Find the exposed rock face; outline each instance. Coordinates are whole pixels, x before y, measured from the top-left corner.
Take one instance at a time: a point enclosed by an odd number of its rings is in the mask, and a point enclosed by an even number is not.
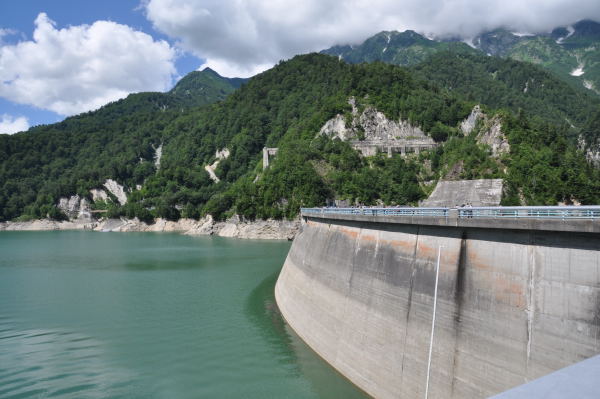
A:
[[[327,121],[320,130],[320,134],[328,136],[331,138],[338,138],[343,141],[347,141],[356,138],[353,130],[346,128],[346,124],[345,119],[343,115],[338,114],[333,118]]]
[[[198,221],[197,224],[185,233],[187,235],[212,235],[214,231],[213,229],[214,225],[214,221],[211,215],[208,215]]]
[[[265,220],[250,222],[241,221],[238,216],[223,222],[215,224],[213,228],[214,233],[222,237],[226,237],[252,239],[284,239],[291,240],[298,232],[300,228],[300,220],[291,221]]]
[[[226,148],[224,148],[224,149],[216,151],[215,156],[217,158],[211,165],[207,165],[203,168],[208,172],[210,178],[216,183],[217,183],[221,180],[216,176],[215,171],[216,169],[221,160],[226,159],[230,156],[230,150]]]
[[[94,230],[100,231],[125,232],[185,232],[194,228],[198,223],[198,221],[191,219],[181,219],[175,222],[160,218],[156,220],[154,224],[147,224],[136,218],[130,219],[120,218],[122,219],[107,219],[100,222],[95,226]]]
[[[473,109],[468,117],[460,124],[460,128],[464,135],[468,135],[474,130],[476,126],[478,121],[485,118],[485,115],[483,114],[479,105],[476,105]]]
[[[7,230],[37,231],[42,230],[76,230],[86,229],[105,232],[177,232],[189,235],[217,235],[223,237],[228,237],[246,239],[267,239],[290,240],[298,233],[301,225],[299,219],[293,221],[259,220],[250,222],[241,220],[238,216],[233,217],[224,222],[214,222],[212,216],[208,215],[200,220],[188,219],[181,219],[176,222],[158,218],[153,224],[148,224],[137,219],[106,219],[85,223],[81,221],[71,222],[59,222],[47,219],[24,222],[10,222],[0,223],[0,231]]]
[[[163,146],[161,143],[156,149],[155,147],[154,164],[157,172],[160,168],[161,158],[162,158]]]
[[[360,136],[360,131],[364,132],[364,141],[380,141],[384,142],[396,140],[424,140],[433,142],[433,140],[428,136],[418,127],[413,126],[407,121],[401,120],[397,121],[390,120],[381,112],[372,107],[368,107],[359,115],[353,103],[353,116],[350,128],[346,127],[346,121],[343,115],[338,115],[326,122],[319,132],[332,138],[338,138],[345,141],[352,140],[358,140]]]
[[[506,137],[503,133],[501,121],[499,117],[493,117],[490,121],[486,122],[486,126],[480,132],[477,136],[477,143],[488,145],[492,148],[492,154],[495,156],[510,152],[510,146]]]
[[[600,150],[594,151],[590,150],[589,148],[586,152],[586,159],[596,167],[600,167]]]
[[[404,153],[408,150],[413,150],[417,153],[420,149],[431,148],[436,145],[433,139],[425,134],[419,127],[413,126],[407,121],[400,120],[396,121],[390,120],[382,113],[371,107],[365,108],[363,112],[359,114],[354,97],[350,98],[349,103],[352,107],[352,121],[348,127],[346,119],[343,115],[338,115],[326,122],[320,130],[319,134],[334,138],[338,138],[345,141],[349,141],[354,148],[366,156],[373,155],[380,151],[387,151],[390,156],[392,152],[400,152]]]
[[[589,163],[596,167],[600,167],[600,140],[594,144],[592,143],[587,143],[583,136],[580,135],[578,138],[578,149],[585,153],[586,158]]]
[[[510,150],[510,146],[507,139],[502,131],[502,125],[500,117],[496,116],[490,119],[489,117],[482,112],[480,106],[476,105],[468,117],[460,124],[460,128],[464,135],[467,135],[474,131],[480,121],[483,122],[477,134],[477,143],[488,145],[492,148],[492,154],[497,157],[504,153],[508,153]]]
[[[59,199],[59,202],[57,206],[70,220],[77,219],[81,221],[86,221],[91,222],[91,212],[90,205],[86,198],[80,198],[79,195],[75,195],[68,198],[64,197]]]
[[[38,220],[34,220],[25,222],[8,222],[0,223],[0,231],[38,231],[61,230],[90,230],[94,228],[95,224],[96,223],[90,222],[91,223],[64,221],[57,221],[46,219],[42,219]]]
[[[127,196],[126,194],[123,186],[119,184],[115,181],[111,179],[107,179],[105,183],[104,182],[104,187],[115,196],[121,205],[125,205],[127,202]]]
[[[367,107],[359,118],[359,124],[364,130],[366,140],[385,141],[402,139],[409,140],[414,139],[425,140],[433,142],[433,140],[429,137],[418,127],[413,126],[407,121],[399,120],[398,122],[389,120],[384,114],[371,107]]]
[[[451,207],[460,206],[464,204],[470,204],[473,206],[499,206],[502,197],[503,179],[479,179],[477,180],[439,181],[429,198],[419,205],[423,207]]]
[[[159,219],[153,224],[147,224],[136,219],[131,220],[125,219],[110,219],[101,222],[93,229],[99,231],[138,232],[181,232],[187,235],[216,235],[224,237],[251,239],[293,239],[300,227],[300,220],[291,221],[261,220],[250,222],[244,221],[235,216],[223,222],[214,222],[213,217],[209,215],[197,221],[192,219],[181,219],[176,222]]]
[[[108,195],[105,190],[101,189],[91,189],[90,192],[92,196],[92,200],[95,202],[100,200],[101,201],[107,201],[108,197]]]

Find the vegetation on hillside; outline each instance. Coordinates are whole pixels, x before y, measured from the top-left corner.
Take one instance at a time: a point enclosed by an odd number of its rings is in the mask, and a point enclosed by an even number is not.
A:
[[[570,127],[561,120],[567,117],[581,124],[588,106],[585,100],[567,91],[574,107],[563,107],[554,96],[562,95],[556,82],[543,71],[531,70],[517,62],[454,53],[437,55],[424,64],[410,69],[382,63],[349,64],[329,56],[314,54],[295,57],[253,78],[222,101],[202,107],[195,106],[193,97],[183,83],[170,94],[142,93],[90,113],[71,118],[57,124],[35,128],[26,133],[0,137],[0,220],[23,217],[59,217],[55,205],[60,197],[76,194],[89,197],[89,189],[100,187],[107,178],[115,179],[130,191],[128,204],[122,207],[113,202],[95,205],[108,209],[110,216],[138,217],[149,221],[156,217],[175,219],[182,217],[197,218],[208,213],[220,219],[236,213],[249,218],[294,217],[301,206],[324,205],[327,200],[344,199],[351,203],[415,205],[426,196],[427,183],[451,175],[455,178],[504,177],[508,184],[504,203],[545,204],[576,200],[588,203],[598,202],[600,176],[587,163],[573,141],[566,138]],[[358,107],[374,106],[390,119],[407,119],[443,143],[438,148],[405,158],[383,156],[361,157],[346,143],[317,135],[324,123],[335,115],[351,112],[348,97],[357,99]],[[488,147],[478,144],[474,133],[464,138],[457,128],[476,103],[483,103],[490,116],[499,107],[505,133],[511,145],[510,154],[495,158]],[[224,148],[230,149],[230,157],[221,161],[215,171],[221,182],[214,183],[203,168],[217,159],[215,153]],[[262,147],[279,147],[279,152],[267,170],[262,171]],[[163,157],[158,171],[154,163],[155,148],[163,144]],[[527,81],[523,75],[538,82],[525,94],[520,87]],[[195,82],[195,73],[185,83]]]

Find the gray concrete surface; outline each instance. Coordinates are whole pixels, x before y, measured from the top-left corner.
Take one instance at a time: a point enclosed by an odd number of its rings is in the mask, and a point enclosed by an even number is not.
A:
[[[503,179],[479,179],[477,180],[439,181],[430,196],[419,205],[422,207],[454,207],[469,203],[473,206],[499,206],[502,195],[503,183]]]
[[[596,399],[600,397],[600,356],[596,356],[562,369],[528,383],[512,389],[498,395],[492,397],[491,399],[563,399],[567,398],[580,399]]]
[[[424,395],[432,313],[437,248],[442,247],[437,314],[431,373],[430,398],[482,398],[499,393],[600,353],[600,234],[519,228],[506,229],[452,224],[432,219],[430,224],[375,221],[361,215],[349,215],[344,219],[310,217],[293,243],[275,288],[277,303],[289,325],[323,358],[362,389],[376,398],[416,398]]]

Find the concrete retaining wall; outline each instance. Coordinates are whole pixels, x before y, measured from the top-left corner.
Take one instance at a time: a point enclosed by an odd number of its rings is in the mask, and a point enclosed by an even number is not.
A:
[[[414,225],[309,218],[303,230],[295,239],[275,288],[277,302],[288,323],[309,345],[335,368],[370,395],[379,398],[412,398],[424,395],[432,313],[437,249],[442,246],[438,305],[430,388],[430,398],[479,398],[495,394],[596,354],[600,352],[600,234],[584,233]]]

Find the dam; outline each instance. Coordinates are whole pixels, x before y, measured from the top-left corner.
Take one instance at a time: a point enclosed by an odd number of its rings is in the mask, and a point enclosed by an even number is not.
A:
[[[277,304],[288,323],[309,346],[337,370],[369,395],[378,398],[423,398],[427,389],[429,398],[482,398],[500,393],[600,353],[600,207],[482,207],[478,208],[320,208],[302,210],[303,228],[293,243],[275,287]]]

